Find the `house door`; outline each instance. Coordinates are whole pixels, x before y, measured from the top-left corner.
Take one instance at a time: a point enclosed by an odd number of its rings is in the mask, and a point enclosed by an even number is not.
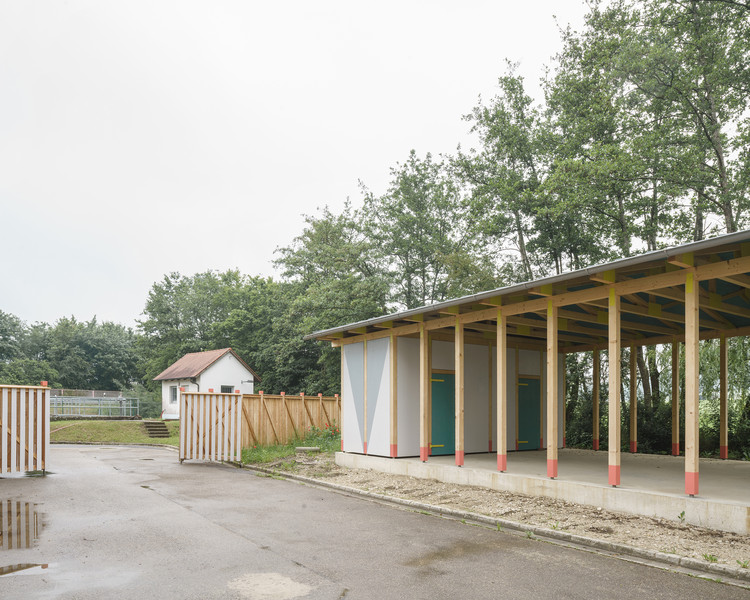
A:
[[[541,445],[541,379],[535,378],[518,377],[517,409],[518,421],[518,435],[517,446],[519,450],[538,450]]]
[[[431,444],[432,455],[446,455],[455,454],[455,374],[433,373],[431,380],[432,405]]]

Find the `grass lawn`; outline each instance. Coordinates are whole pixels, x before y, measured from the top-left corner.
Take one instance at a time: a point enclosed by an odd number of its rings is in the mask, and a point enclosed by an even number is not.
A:
[[[242,455],[242,463],[250,463],[257,464],[277,462],[294,455],[296,446],[312,446],[319,447],[321,451],[331,453],[341,449],[341,440],[338,427],[334,426],[323,429],[313,428],[304,439],[291,440],[288,444],[243,448]],[[284,464],[279,465],[283,468]]]
[[[51,421],[50,426],[50,442],[92,442],[96,443],[149,444],[162,444],[174,446],[179,446],[179,421],[166,421],[167,426],[171,434],[169,438],[152,438],[147,435],[143,421],[117,421],[84,420],[80,421]]]

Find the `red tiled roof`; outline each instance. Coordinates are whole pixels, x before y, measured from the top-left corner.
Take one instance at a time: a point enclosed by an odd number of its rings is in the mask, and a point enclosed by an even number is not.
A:
[[[165,380],[190,379],[198,376],[211,365],[226,354],[231,353],[253,376],[256,381],[260,382],[260,377],[230,348],[221,349],[201,352],[189,353],[178,360],[161,373],[154,378],[154,381]]]

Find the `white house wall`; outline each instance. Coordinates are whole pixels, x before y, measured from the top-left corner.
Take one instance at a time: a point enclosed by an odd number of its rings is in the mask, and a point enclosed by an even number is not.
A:
[[[367,342],[367,442],[367,453],[390,457],[390,338],[383,338]]]
[[[364,437],[364,343],[354,343],[342,347],[343,357],[342,389],[343,451],[348,452],[362,453],[364,449],[363,443]]]
[[[178,401],[174,403],[170,403],[170,387],[175,385],[178,389],[184,388],[186,392],[199,392],[198,385],[188,380],[164,380],[162,383],[162,418],[167,419],[179,419],[179,392],[178,395]]]
[[[201,373],[198,379],[201,392],[208,392],[211,388],[216,393],[221,393],[221,385],[233,387],[233,390],[239,390],[241,394],[254,394],[254,377],[234,355],[227,353],[217,360]],[[240,383],[244,381],[248,383]]]

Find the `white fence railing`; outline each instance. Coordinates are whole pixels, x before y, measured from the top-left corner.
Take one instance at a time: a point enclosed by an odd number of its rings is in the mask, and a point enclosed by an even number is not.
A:
[[[180,442],[179,455],[180,461],[193,459],[223,461],[233,460],[240,461],[242,448],[241,437],[241,424],[242,396],[238,394],[222,394],[182,392],[180,396]]]
[[[47,469],[47,455],[49,447],[50,424],[49,413],[49,388],[43,387],[0,385],[0,473],[16,473],[39,470],[43,471]]]

